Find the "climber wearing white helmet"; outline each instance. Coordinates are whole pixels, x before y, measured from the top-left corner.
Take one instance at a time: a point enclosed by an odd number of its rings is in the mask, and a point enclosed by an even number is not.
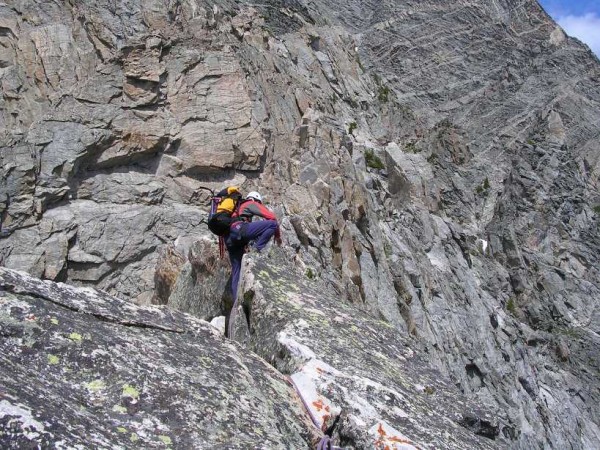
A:
[[[232,290],[234,301],[237,296],[237,287],[239,280],[242,260],[246,247],[250,242],[255,241],[252,247],[256,252],[260,252],[268,243],[271,237],[275,236],[275,241],[277,245],[281,245],[280,229],[279,228],[276,215],[262,204],[262,196],[257,191],[252,191],[246,195],[245,199],[239,206],[233,217],[239,220],[231,225],[230,231],[225,240],[231,263],[232,269]],[[258,217],[263,219],[253,222],[253,217]]]

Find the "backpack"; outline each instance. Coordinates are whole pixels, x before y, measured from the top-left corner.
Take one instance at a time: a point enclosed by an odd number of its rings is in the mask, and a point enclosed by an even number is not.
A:
[[[233,187],[227,187],[211,198],[211,209],[207,222],[209,230],[214,234],[220,237],[226,235],[229,231],[231,224],[239,220],[239,219],[233,217],[233,215],[237,210],[241,194],[237,188]]]

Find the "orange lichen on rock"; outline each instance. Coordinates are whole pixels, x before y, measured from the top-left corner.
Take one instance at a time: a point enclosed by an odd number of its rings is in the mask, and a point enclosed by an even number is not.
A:
[[[397,448],[396,444],[404,444],[408,445],[417,450],[421,450],[413,442],[407,439],[394,435],[388,437],[385,429],[383,424],[379,422],[377,429],[377,434],[379,435],[374,444],[374,448],[382,450],[392,450]]]
[[[313,403],[311,404],[320,412],[323,408],[324,410],[324,405],[322,400],[320,399],[316,401],[311,402]]]

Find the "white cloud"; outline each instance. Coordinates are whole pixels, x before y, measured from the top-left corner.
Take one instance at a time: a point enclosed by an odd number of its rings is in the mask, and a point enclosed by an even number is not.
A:
[[[600,56],[600,17],[593,13],[588,13],[582,16],[567,15],[567,16],[558,17],[557,21],[562,28],[570,35],[577,38],[588,45],[596,55]]]

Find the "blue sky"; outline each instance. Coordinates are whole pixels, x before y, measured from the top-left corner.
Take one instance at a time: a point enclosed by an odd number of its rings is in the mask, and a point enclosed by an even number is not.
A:
[[[586,44],[600,57],[600,0],[539,0],[540,4],[569,35],[576,37]]]

